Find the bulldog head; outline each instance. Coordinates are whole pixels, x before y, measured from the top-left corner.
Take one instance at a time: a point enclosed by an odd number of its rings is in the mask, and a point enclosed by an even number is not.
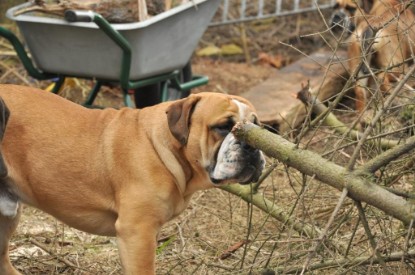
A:
[[[374,0],[337,0],[330,20],[330,24],[334,32],[335,31],[342,31],[353,32],[360,21],[362,20],[363,16],[369,14],[374,4]]]
[[[217,184],[235,182],[245,184],[257,181],[265,165],[265,161],[262,152],[235,138],[231,131],[235,124],[245,120],[259,125],[259,121],[253,106],[249,101],[240,97],[216,93],[199,93],[178,101],[169,106],[167,112],[169,128],[172,134],[175,138],[182,146],[187,159],[194,170],[206,174],[212,183]]]

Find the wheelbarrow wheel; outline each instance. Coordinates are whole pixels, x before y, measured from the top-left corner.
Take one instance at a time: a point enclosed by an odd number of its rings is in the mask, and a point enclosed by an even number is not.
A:
[[[164,83],[156,83],[150,85],[139,88],[134,90],[134,99],[136,107],[140,109],[146,107],[158,104],[161,100],[161,88]]]
[[[134,90],[134,99],[136,108],[142,108],[154,105],[159,103],[163,101],[167,101],[179,99],[187,97],[190,93],[190,90],[185,91],[181,91],[175,88],[170,85],[170,81],[164,81],[159,83],[153,84],[139,88]],[[192,74],[191,63],[189,62],[181,71],[179,76],[179,80],[183,83],[187,82],[192,80]]]

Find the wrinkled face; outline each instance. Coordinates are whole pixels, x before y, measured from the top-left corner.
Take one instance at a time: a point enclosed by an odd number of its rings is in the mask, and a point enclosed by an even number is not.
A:
[[[353,19],[357,9],[356,1],[346,0],[337,0],[330,20],[330,24],[333,30],[333,31],[337,31],[344,32],[342,31],[350,32],[354,32],[356,25]]]
[[[216,184],[236,182],[245,184],[257,181],[265,165],[265,161],[262,152],[236,139],[231,131],[235,124],[245,120],[259,125],[259,121],[252,104],[243,98],[216,93],[200,93],[183,100],[183,106],[193,101],[191,105],[183,109],[191,109],[187,125],[184,128],[188,127],[188,134],[186,138],[175,135],[177,140],[182,140],[189,162],[194,166],[194,170],[206,175],[212,183]],[[182,111],[180,118],[186,117]],[[173,134],[175,129],[170,128]]]
[[[216,133],[211,133],[224,137],[220,144],[219,148],[215,152],[213,159],[206,168],[213,183],[221,183],[235,180],[240,183],[244,184],[257,181],[261,173],[265,163],[264,158],[261,152],[238,140],[234,136],[231,131],[236,122],[247,120],[248,121],[258,124],[258,120],[255,113],[253,111],[248,105],[236,99],[232,99],[230,103],[232,105],[236,105],[238,112],[226,117],[226,122],[212,125],[210,130]]]

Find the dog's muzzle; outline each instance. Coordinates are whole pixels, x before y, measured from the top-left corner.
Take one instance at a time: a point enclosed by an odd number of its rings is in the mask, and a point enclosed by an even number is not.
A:
[[[232,133],[229,133],[225,138],[221,145],[216,158],[216,162],[212,164],[208,171],[212,182],[216,184],[228,182],[237,182],[241,184],[247,184],[258,180],[265,165],[265,160],[261,151],[250,146],[236,139]]]
[[[341,32],[346,31],[352,33],[355,29],[355,25],[351,20],[348,14],[342,9],[333,13],[333,14],[330,20],[330,27],[331,25],[333,31],[336,32]]]

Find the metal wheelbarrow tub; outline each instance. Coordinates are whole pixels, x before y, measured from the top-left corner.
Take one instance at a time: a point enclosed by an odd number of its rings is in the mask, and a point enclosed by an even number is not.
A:
[[[27,3],[12,8],[7,11],[7,17],[15,21],[21,32],[37,68],[43,72],[61,75],[119,81],[122,68],[122,50],[93,22],[83,22],[69,23],[62,19],[37,16],[29,14],[13,15],[15,11],[27,5]],[[132,52],[129,78],[133,81],[170,72],[176,69],[183,68],[189,60],[201,37],[219,6],[220,0],[194,0],[141,22],[121,24],[111,24],[112,28],[118,31],[130,43]]]

